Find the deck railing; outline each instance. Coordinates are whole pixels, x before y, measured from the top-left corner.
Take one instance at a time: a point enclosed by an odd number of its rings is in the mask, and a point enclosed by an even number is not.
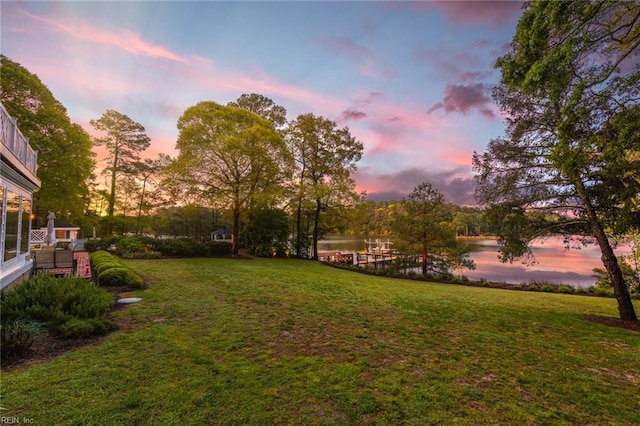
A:
[[[17,119],[12,118],[0,102],[0,142],[7,147],[26,168],[35,175],[37,171],[37,152],[30,147],[28,139],[19,131],[17,124]]]
[[[30,237],[30,243],[33,244],[41,244],[45,243],[46,240],[47,230],[37,229],[35,230],[31,230]]]

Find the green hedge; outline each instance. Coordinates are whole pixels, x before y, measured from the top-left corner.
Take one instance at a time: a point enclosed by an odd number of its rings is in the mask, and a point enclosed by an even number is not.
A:
[[[114,267],[105,270],[98,275],[98,280],[101,286],[130,286],[136,288],[141,288],[144,283],[141,277],[140,277],[127,268],[123,267]]]
[[[94,276],[97,277],[98,284],[104,286],[128,286],[136,288],[141,288],[144,284],[143,279],[125,266],[117,257],[106,251],[98,251],[90,254],[90,260]]]
[[[226,242],[214,241],[207,241],[205,242],[191,238],[176,238],[160,239],[144,236],[135,236],[131,237],[115,237],[104,239],[91,239],[85,244],[85,248],[91,252],[106,251],[115,246],[115,253],[122,258],[145,259],[164,257],[184,257],[227,256],[231,254],[231,244]]]

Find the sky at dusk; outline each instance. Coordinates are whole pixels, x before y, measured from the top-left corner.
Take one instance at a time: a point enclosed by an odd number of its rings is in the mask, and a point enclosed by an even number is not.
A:
[[[136,2],[132,1],[80,2],[2,2],[0,6],[1,26],[0,52],[36,74],[67,109],[70,119],[95,135],[88,121],[99,118],[108,109],[119,111],[145,127],[152,143],[142,157],[156,157],[160,152],[176,156],[177,120],[188,107],[205,100],[225,104],[245,93],[258,93],[287,108],[289,121],[301,114],[312,113],[335,121],[341,127],[348,126],[352,135],[364,144],[364,154],[355,177],[357,188],[376,200],[400,199],[422,182],[429,182],[443,193],[447,201],[468,205],[474,203],[471,158],[474,151],[483,151],[491,139],[504,135],[504,123],[491,99],[491,90],[501,77],[494,67],[497,57],[507,52],[521,12],[520,2],[269,2]]]

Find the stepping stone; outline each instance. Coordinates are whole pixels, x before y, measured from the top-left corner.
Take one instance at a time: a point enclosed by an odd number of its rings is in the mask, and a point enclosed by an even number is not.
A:
[[[118,303],[125,304],[131,304],[140,302],[142,299],[138,297],[132,297],[130,298],[122,298],[117,300]]]

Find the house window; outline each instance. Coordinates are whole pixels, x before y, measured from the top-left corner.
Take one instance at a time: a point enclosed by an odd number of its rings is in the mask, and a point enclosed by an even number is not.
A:
[[[4,243],[5,237],[4,239],[5,230],[4,226],[5,220],[4,211],[5,213],[5,200],[4,195],[6,191],[4,187],[0,187],[0,199],[2,207],[0,210],[0,232],[1,236],[0,241],[0,263],[4,257],[2,255],[4,251]]]
[[[21,254],[29,252],[29,237],[30,229],[31,207],[31,200],[23,196],[22,199],[22,214],[21,218],[20,239],[20,252]]]
[[[7,191],[5,209],[6,207],[6,220],[4,225],[5,235],[4,243],[5,243],[3,254],[3,261],[7,261],[16,257],[18,252],[18,240],[20,208],[20,195],[11,191]]]

